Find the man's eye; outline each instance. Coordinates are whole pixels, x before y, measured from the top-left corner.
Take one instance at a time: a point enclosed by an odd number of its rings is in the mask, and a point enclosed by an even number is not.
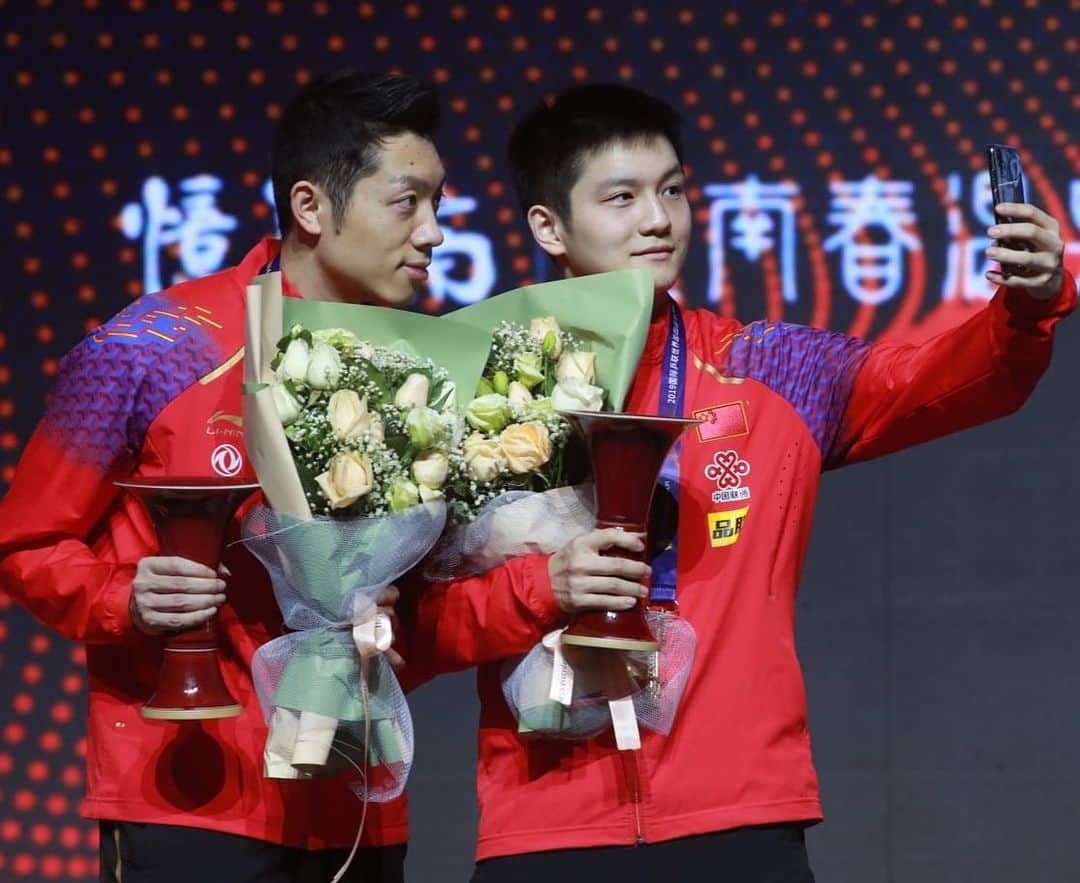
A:
[[[684,192],[684,186],[681,184],[672,184],[667,187],[666,190],[667,195],[677,197],[682,196]]]
[[[609,197],[607,201],[614,203],[624,203],[633,199],[633,195],[628,192],[619,192]]]
[[[399,199],[397,202],[400,206],[411,209],[416,207],[418,203],[417,198],[415,194],[410,194]]]

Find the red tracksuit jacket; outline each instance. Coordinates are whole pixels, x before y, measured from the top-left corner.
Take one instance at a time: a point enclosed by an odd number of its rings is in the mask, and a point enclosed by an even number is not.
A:
[[[136,562],[157,550],[154,532],[139,506],[112,485],[113,478],[130,475],[246,475],[253,480],[244,449],[241,422],[242,357],[245,286],[278,251],[278,242],[264,239],[235,268],[138,299],[64,357],[46,415],[26,447],[9,492],[0,503],[0,586],[36,617],[71,639],[86,642],[90,689],[87,734],[87,794],[81,810],[92,818],[193,826],[310,848],[351,846],[360,820],[361,802],[337,779],[290,782],[264,779],[261,758],[267,732],[250,677],[250,659],[258,646],[281,633],[282,621],[265,571],[241,545],[230,546],[223,557],[232,574],[219,618],[222,672],[232,695],[244,706],[242,717],[187,725],[144,720],[138,709],[154,690],[164,642],[135,632],[127,612]],[[365,845],[389,845],[408,839],[405,798],[369,807],[364,833]],[[237,539],[238,523],[233,524],[228,541]]]
[[[539,635],[561,621],[539,557],[524,560],[515,591],[463,592],[459,588],[433,586],[418,598],[410,650],[415,678],[479,662],[480,719],[478,781],[480,817],[477,859],[542,850],[659,841],[746,825],[820,819],[822,814],[807,725],[805,694],[794,636],[795,601],[821,470],[881,455],[1010,413],[1022,404],[1049,362],[1054,324],[1075,307],[1075,282],[1067,277],[1057,298],[1045,303],[1007,289],[967,322],[919,346],[872,345],[837,334],[783,323],[740,324],[702,311],[683,312],[689,349],[685,411],[706,421],[685,436],[681,447],[678,576],[679,612],[695,627],[698,643],[694,666],[670,735],[643,732],[642,750],[619,755],[610,736],[580,742],[522,738],[500,690],[499,660],[530,633]],[[653,324],[625,410],[656,414],[668,318],[666,313]]]

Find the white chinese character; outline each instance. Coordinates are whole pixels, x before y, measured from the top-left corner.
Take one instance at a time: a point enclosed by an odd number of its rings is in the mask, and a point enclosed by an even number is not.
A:
[[[707,184],[704,189],[705,195],[711,198],[709,229],[710,244],[708,298],[715,303],[721,299],[725,274],[728,247],[726,217],[732,213],[730,247],[742,253],[748,260],[756,262],[763,253],[776,248],[776,220],[780,221],[780,267],[782,298],[785,303],[794,303],[797,299],[795,254],[795,214],[793,201],[800,191],[795,183],[761,183],[757,176],[751,174],[744,181],[727,184]]]
[[[855,300],[868,305],[878,305],[892,298],[899,291],[902,275],[901,252],[903,248],[915,251],[921,250],[921,242],[909,227],[916,220],[911,208],[912,183],[902,181],[881,181],[871,175],[860,181],[833,182],[830,186],[833,197],[828,221],[841,227],[824,242],[825,251],[831,251],[842,247],[842,278],[846,288]],[[876,235],[872,228],[882,231]]]
[[[962,181],[960,173],[953,173],[947,176],[947,195],[949,203],[947,211],[947,226],[950,239],[946,259],[946,271],[941,290],[942,300],[959,299],[963,301],[990,299],[994,292],[994,287],[984,276],[991,264],[984,254],[992,241],[983,232],[994,220],[988,172],[984,171],[972,175],[970,206],[974,221],[971,225],[965,222],[962,211]]]
[[[222,234],[233,231],[237,225],[237,218],[221,213],[216,205],[216,195],[222,187],[221,178],[205,174],[186,178],[179,184],[182,194],[179,207],[169,205],[169,187],[163,178],[153,176],[145,181],[142,190],[142,204],[132,202],[124,206],[119,217],[122,234],[131,241],[143,237],[144,283],[146,293],[161,290],[160,250],[170,245],[178,244],[183,274],[174,274],[171,283],[206,275],[221,268],[229,248],[229,239]]]
[[[475,303],[487,297],[494,288],[497,276],[492,246],[489,238],[481,233],[460,230],[440,225],[445,241],[434,250],[429,270],[429,290],[437,305],[441,305],[448,296],[460,304]],[[473,212],[477,206],[475,198],[464,196],[446,196],[441,202],[437,214],[440,219]]]

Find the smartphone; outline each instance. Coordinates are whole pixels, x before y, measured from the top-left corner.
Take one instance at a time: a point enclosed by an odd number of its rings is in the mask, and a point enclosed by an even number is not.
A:
[[[1026,203],[1025,197],[1022,164],[1017,149],[1006,145],[992,144],[987,147],[988,164],[993,204],[997,221],[1001,223],[1012,223],[1017,219],[998,213],[997,206],[1002,203]],[[1017,250],[1028,250],[1025,244],[1011,240],[1000,240],[1000,247]],[[1002,275],[1007,276],[1017,269],[1009,265],[1002,265]]]

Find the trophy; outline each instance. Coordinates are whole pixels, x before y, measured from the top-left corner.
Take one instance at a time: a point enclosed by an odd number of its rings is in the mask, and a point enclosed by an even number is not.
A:
[[[583,436],[586,443],[594,477],[598,528],[615,528],[646,534],[652,498],[663,463],[671,447],[687,428],[700,422],[695,419],[567,410],[558,412]],[[577,616],[561,637],[564,644],[632,651],[656,652],[658,644],[646,620],[643,603],[639,601],[634,607],[623,611],[593,611]],[[648,552],[632,553],[618,548],[602,553],[645,561]]]
[[[220,563],[224,535],[228,524],[240,504],[259,487],[259,483],[231,483],[218,479],[165,477],[133,478],[114,482],[141,501],[151,517],[159,539],[159,555],[183,557],[205,565],[216,571]],[[167,638],[156,690],[141,710],[142,717],[161,720],[196,720],[234,717],[241,713],[241,707],[226,689],[218,664],[216,617],[206,624],[172,634]]]

